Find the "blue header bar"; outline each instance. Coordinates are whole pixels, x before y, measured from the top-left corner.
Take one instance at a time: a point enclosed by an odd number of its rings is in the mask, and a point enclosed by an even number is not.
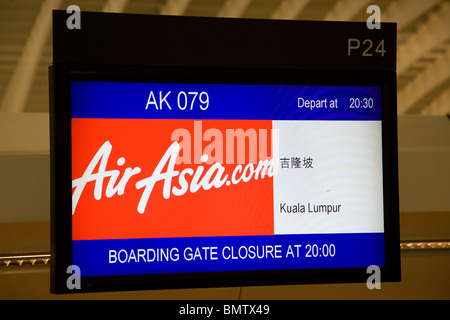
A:
[[[113,118],[136,119],[213,119],[258,120],[345,120],[372,121],[381,120],[381,88],[364,86],[310,86],[288,85],[252,85],[218,84],[141,83],[73,81],[71,85],[71,110],[73,118]]]

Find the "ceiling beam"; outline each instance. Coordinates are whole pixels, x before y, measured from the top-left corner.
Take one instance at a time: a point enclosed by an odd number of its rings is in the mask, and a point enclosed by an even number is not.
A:
[[[43,1],[22,52],[6,88],[0,107],[0,111],[11,112],[21,112],[25,111],[27,100],[36,74],[43,50],[46,44],[51,31],[52,21],[52,10],[60,7],[62,0],[46,0]]]
[[[283,0],[280,5],[274,12],[271,17],[273,19],[296,19],[297,17],[305,7],[311,0]]]
[[[223,17],[238,18],[242,16],[250,4],[252,0],[227,0],[221,8],[217,14],[218,17]]]
[[[366,11],[366,9],[370,4],[372,0],[339,0],[335,5],[332,10],[327,13],[324,20],[331,21],[329,20],[338,21],[347,21],[352,19],[356,15],[363,10]]]
[[[103,12],[107,12],[120,13],[124,11],[129,1],[130,0],[107,0],[102,9]]]
[[[426,21],[418,26],[417,31],[407,38],[405,42],[399,45],[398,50],[398,56],[397,71],[400,76],[407,71],[409,67],[414,66],[422,58],[434,51],[435,51],[446,42],[450,40],[450,2],[444,2],[439,8],[428,17]]]
[[[445,85],[450,82],[450,44],[446,44],[442,53],[438,54],[437,59],[433,62],[432,62],[412,80],[398,93],[398,114],[418,113],[430,103],[436,95],[438,95]]]
[[[166,4],[161,8],[160,14],[163,15],[183,15],[189,5],[191,0],[167,0]]]
[[[408,25],[416,19],[428,11],[443,0],[397,0],[397,1],[390,3],[386,10],[382,10],[381,15],[381,22],[396,22],[398,31],[399,31]]]

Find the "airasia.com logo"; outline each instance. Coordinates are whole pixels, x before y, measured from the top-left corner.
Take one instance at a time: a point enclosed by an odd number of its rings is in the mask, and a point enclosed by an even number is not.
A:
[[[172,134],[172,142],[153,171],[152,175],[137,181],[134,188],[143,190],[137,209],[140,214],[144,213],[150,196],[156,183],[163,182],[163,197],[168,200],[171,195],[182,196],[188,192],[195,193],[200,189],[207,190],[254,180],[263,179],[267,176],[272,177],[278,169],[278,162],[273,159],[278,159],[278,130],[271,129],[272,145],[272,157],[267,157],[267,141],[269,133],[267,129],[249,129],[245,131],[241,129],[226,129],[225,138],[219,129],[208,129],[201,135],[194,135],[194,139],[202,139],[214,136],[215,143],[225,143],[225,156],[222,147],[216,147],[214,157],[210,159],[207,148],[201,151],[201,141],[194,141],[194,160],[200,158],[193,163],[198,165],[194,168],[188,167],[181,171],[175,170],[175,165],[180,163],[191,164],[191,142],[190,132],[185,129],[177,129]],[[105,141],[94,156],[86,168],[82,176],[72,181],[72,188],[75,188],[72,198],[72,214],[74,214],[79,200],[87,183],[95,183],[94,190],[94,197],[97,201],[102,199],[104,183],[106,185],[105,194],[107,198],[124,194],[127,184],[132,176],[138,176],[141,172],[141,167],[126,167],[119,181],[120,169],[106,170],[113,146],[109,141]],[[235,152],[236,149],[237,164],[230,175],[226,173],[223,164],[234,164]],[[194,132],[201,130],[201,121],[194,121]],[[120,157],[117,161],[117,167],[125,165],[125,157]],[[244,166],[246,150],[249,150],[249,162]],[[178,179],[178,184],[172,187],[172,179]],[[213,164],[205,171],[205,164]],[[199,157],[195,157],[199,152],[204,153]],[[258,150],[260,160],[255,164],[258,157]],[[94,172],[97,166],[98,170]]]

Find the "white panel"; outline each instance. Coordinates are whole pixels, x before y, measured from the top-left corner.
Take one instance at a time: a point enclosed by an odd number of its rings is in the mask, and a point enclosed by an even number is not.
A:
[[[297,168],[283,168],[282,163],[274,178],[274,196],[275,234],[287,234],[382,232],[383,228],[382,168],[381,157],[381,123],[376,121],[273,121],[273,128],[279,130],[279,159],[298,157],[302,160],[312,158],[312,168],[303,167]],[[325,213],[323,205],[330,206]]]

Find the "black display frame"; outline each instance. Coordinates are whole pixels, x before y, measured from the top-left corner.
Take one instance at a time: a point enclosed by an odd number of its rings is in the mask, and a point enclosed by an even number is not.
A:
[[[66,282],[71,274],[66,270],[72,263],[71,247],[72,243],[72,219],[71,133],[70,82],[78,80],[91,81],[150,82],[257,84],[310,85],[337,85],[380,86],[382,90],[382,136],[383,170],[384,225],[386,266],[381,268],[381,282],[401,281],[400,254],[398,180],[396,76],[395,71],[346,70],[319,70],[247,68],[135,66],[72,64],[58,64],[50,67],[50,123],[51,179],[51,292],[56,293],[96,292],[107,291],[191,288],[307,284],[330,283],[349,283],[366,282],[369,276],[366,268],[274,270],[256,271],[207,272],[176,274],[156,274],[124,276],[85,277],[81,274],[81,289],[68,289]]]

